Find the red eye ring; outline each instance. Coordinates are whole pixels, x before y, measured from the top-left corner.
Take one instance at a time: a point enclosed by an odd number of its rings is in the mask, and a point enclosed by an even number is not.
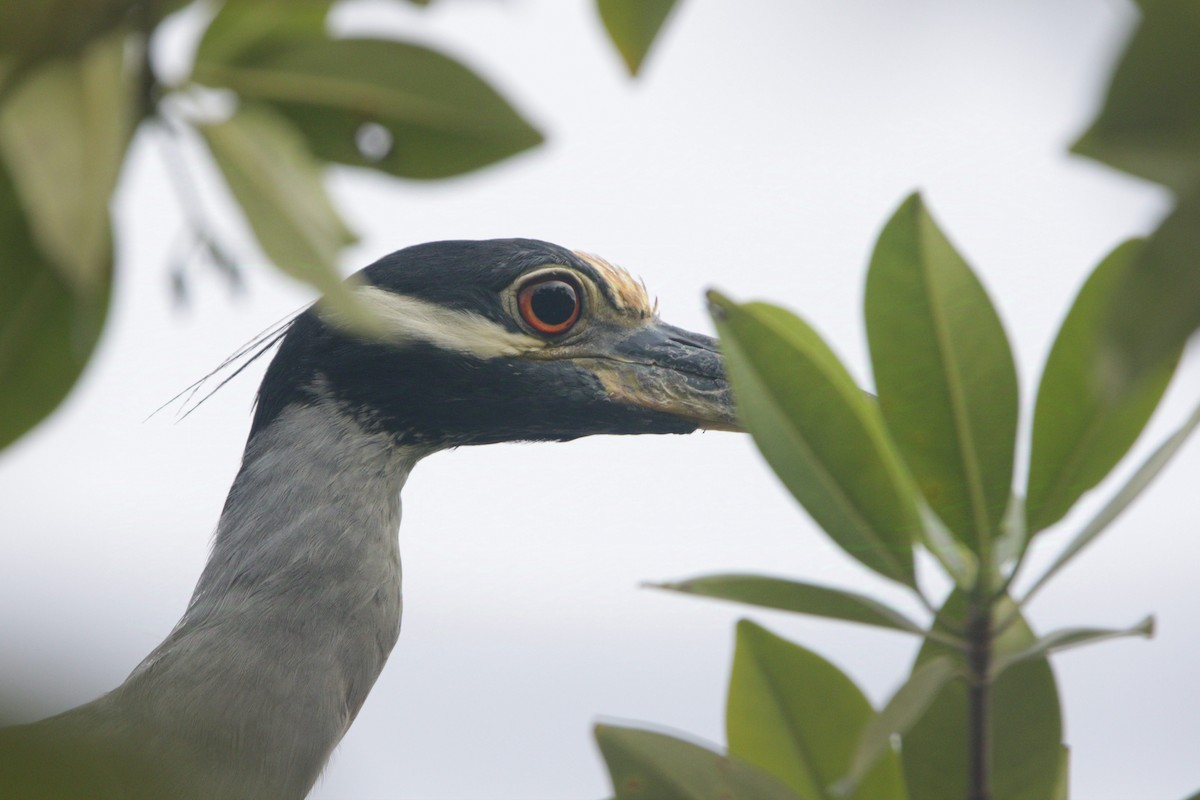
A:
[[[549,335],[561,334],[572,328],[579,319],[582,307],[582,292],[575,281],[561,275],[551,275],[524,286],[518,293],[518,308],[525,323],[538,332]]]

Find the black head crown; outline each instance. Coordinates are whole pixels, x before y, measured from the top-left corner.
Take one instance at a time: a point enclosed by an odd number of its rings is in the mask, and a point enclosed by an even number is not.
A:
[[[250,437],[282,417],[290,406],[324,403],[373,430],[388,430],[399,444],[431,448],[521,440],[567,440],[591,434],[686,433],[699,427],[736,429],[730,394],[714,339],[661,323],[642,285],[604,260],[533,239],[432,242],[396,251],[359,272],[356,293],[381,319],[387,333],[375,339],[353,334],[314,307],[295,318],[263,380]]]

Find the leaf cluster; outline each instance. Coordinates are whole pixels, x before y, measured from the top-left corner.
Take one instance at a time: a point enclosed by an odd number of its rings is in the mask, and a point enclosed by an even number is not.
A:
[[[723,573],[663,584],[657,588],[878,627],[921,637],[922,645],[907,678],[879,710],[833,663],[746,620],[739,623],[726,711],[727,755],[667,735],[602,725],[596,733],[618,798],[876,798],[903,800],[1067,798],[1068,774],[1058,687],[1048,655],[1068,647],[1125,636],[1152,636],[1152,617],[1127,628],[1076,627],[1037,635],[1024,618],[1029,600],[1103,533],[1147,487],[1200,423],[1200,407],[1135,470],[1018,596],[1014,585],[1030,549],[1110,474],[1138,439],[1168,386],[1187,338],[1200,324],[1200,171],[1200,59],[1200,14],[1191,2],[1144,2],[1144,17],[1117,69],[1103,111],[1073,149],[1168,186],[1179,196],[1176,208],[1147,239],[1124,242],[1094,268],[1061,324],[1036,389],[1025,484],[1015,489],[1020,404],[1016,368],[1003,324],[982,283],[916,194],[904,201],[878,236],[867,275],[864,309],[875,393],[862,392],[828,344],[805,321],[779,306],[708,295],[741,417],[773,472],[818,525],[849,557],[908,590],[932,615],[925,623],[862,593],[780,577]],[[930,552],[955,589],[935,606],[914,569],[918,549]],[[719,773],[724,783],[699,777]]]

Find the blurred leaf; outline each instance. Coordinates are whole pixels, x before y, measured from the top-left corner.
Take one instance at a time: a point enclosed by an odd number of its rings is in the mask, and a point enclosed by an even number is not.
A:
[[[595,735],[612,780],[615,797],[624,800],[800,800],[780,782],[752,766],[675,737],[650,731],[597,724]]]
[[[992,671],[993,677],[998,676],[1013,665],[1037,658],[1042,658],[1051,653],[1072,647],[1118,638],[1137,636],[1152,638],[1154,631],[1154,619],[1151,615],[1136,625],[1126,629],[1074,628],[1058,630],[1039,638],[1022,649],[1007,653],[995,660]]]
[[[1181,198],[1177,207],[1140,248],[1112,294],[1118,300],[1111,305],[1103,325],[1106,348],[1099,354],[1105,390],[1115,394],[1144,380],[1150,381],[1176,359],[1180,350],[1200,324],[1200,212],[1200,190]]]
[[[1028,591],[1022,601],[1024,605],[1059,571],[1095,539],[1101,533],[1147,488],[1200,424],[1200,406],[1198,406],[1184,424],[1161,444],[1142,464],[1127,482],[1074,538]]]
[[[992,567],[995,578],[998,583],[1006,578],[1005,572],[1008,567],[1014,565],[1027,546],[1028,534],[1024,499],[1020,495],[1012,494],[1005,516],[1002,521],[1000,535],[996,540],[992,558]],[[969,584],[962,588],[970,588]]]
[[[924,714],[943,686],[959,674],[959,666],[948,657],[940,656],[931,659],[917,667],[909,678],[893,695],[886,705],[864,728],[856,745],[849,771],[834,785],[835,792],[842,797],[847,797],[863,786],[863,776],[885,755],[896,757],[891,743],[894,736],[906,733]],[[874,797],[866,793],[865,797]]]
[[[937,560],[959,588],[968,589],[974,585],[978,574],[978,560],[973,552],[954,538],[940,518],[923,503],[919,506],[923,532],[922,543]]]
[[[145,14],[147,24],[153,24],[180,3],[176,2],[148,2],[144,0],[40,0],[36,2],[0,2],[0,57],[6,62],[6,71],[17,77],[37,68],[44,61],[57,58],[73,58],[98,39],[107,38],[119,28],[125,28],[133,16]],[[0,98],[7,88],[0,81]]]
[[[104,267],[98,278],[101,284],[84,293],[72,285],[39,253],[19,204],[10,178],[0,165],[0,343],[0,448],[6,447],[40,422],[61,403],[86,366],[104,325],[110,295],[111,252],[107,253]]]
[[[1070,800],[1069,786],[1070,748],[1063,744],[1060,749],[1060,755],[1059,778],[1052,796],[1051,800]]]
[[[0,149],[40,251],[74,290],[97,298],[107,294],[111,257],[109,205],[131,133],[133,109],[133,85],[124,67],[124,30],[117,30],[98,40],[74,57],[62,57],[43,63],[15,88],[0,109]]]
[[[1189,192],[1200,184],[1200,92],[1195,91],[1200,82],[1200,6],[1193,0],[1146,0],[1143,5],[1143,18],[1126,49],[1111,80],[1103,109],[1089,130],[1073,145],[1073,151],[1142,177],[1168,186],[1178,192]]]
[[[225,0],[206,30],[197,50],[195,63],[231,64],[269,55],[274,49],[285,49],[303,41],[319,41],[326,38],[326,18],[333,0]]]
[[[1037,658],[1012,666],[991,685],[990,734],[993,773],[992,800],[1044,800],[1052,795],[1059,782],[1062,723],[1057,688],[1052,670],[1045,658]],[[903,738],[902,759],[911,800],[960,800],[967,795],[967,688],[964,680],[946,683],[925,714]],[[1015,615],[1015,620],[998,638],[994,647],[997,659],[1027,647],[1036,639],[1011,601],[1006,600],[995,607],[993,620],[1005,620]],[[950,595],[939,614],[939,622],[945,626],[962,627],[965,617],[965,595],[958,590]],[[965,672],[965,659],[954,650],[927,640],[919,653],[914,671],[939,656],[949,657]]]
[[[233,195],[241,207],[264,252],[282,271],[313,286],[324,295],[323,299],[349,324],[369,328],[373,322],[336,270],[340,248],[354,241],[354,235],[347,229],[325,193],[318,164],[305,149],[302,139],[286,120],[264,108],[244,103],[234,116],[221,123],[199,127]]]
[[[871,261],[866,286],[866,321],[880,408],[895,441],[930,505],[957,538],[981,556],[986,554],[1011,496],[1018,407],[1016,371],[1006,335],[994,307],[971,269],[944,236],[916,194],[903,203],[881,233]]]
[[[1103,260],[1085,283],[1058,334],[1046,363],[1036,402],[1026,508],[1029,529],[1036,533],[1062,518],[1083,493],[1098,484],[1128,451],[1153,413],[1172,376],[1180,352],[1147,379],[1115,391],[1101,386],[1101,377],[1097,372],[1110,307],[1125,299],[1117,294],[1141,244],[1127,241]]]
[[[187,780],[195,775],[194,760],[185,764],[163,756],[161,750],[151,755],[127,736],[113,736],[111,730],[99,732],[92,716],[78,715],[54,717],[37,723],[8,726],[14,706],[6,706],[0,697],[0,795],[7,800],[160,800],[166,798],[196,798],[202,796],[197,787],[188,785]]]
[[[770,466],[814,519],[846,552],[882,575],[915,587],[911,543],[920,530],[918,511],[902,467],[889,442],[876,408],[858,387],[829,348],[806,323],[781,308],[759,303],[739,305],[712,291],[709,297],[740,416]]]
[[[268,102],[289,119],[303,135],[313,153],[322,159],[381,170],[400,177],[430,179],[447,177],[478,169],[541,143],[542,137],[492,88],[464,65],[424,47],[393,41],[357,39],[311,41],[306,32],[284,46],[258,47],[236,53],[234,63],[210,60],[196,62],[196,79],[208,85],[232,89],[243,97]]]
[[[737,642],[727,704],[727,731],[730,753],[780,778],[802,798],[828,798],[827,787],[848,770],[859,734],[876,715],[859,688],[836,667],[814,653],[774,635],[751,622],[742,619],[737,625]],[[876,768],[869,771],[855,797],[872,800],[906,798],[897,755],[887,746]]]
[[[35,3],[0,3],[0,52],[23,59],[34,60],[77,53],[95,39],[101,37],[121,25],[136,0],[90,0],[84,4],[76,0],[40,0]]]
[[[676,0],[597,0],[598,11],[610,38],[620,53],[631,75],[637,74],[647,54],[660,32],[667,18],[676,4]]]
[[[755,575],[724,574],[707,576],[676,582],[657,584],[658,588],[689,594],[746,603],[753,605],[853,622],[923,635],[924,629],[901,613],[867,596],[848,591],[801,582]]]

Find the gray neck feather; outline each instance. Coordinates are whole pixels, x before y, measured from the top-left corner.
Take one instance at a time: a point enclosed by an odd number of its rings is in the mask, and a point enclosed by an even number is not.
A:
[[[399,492],[419,454],[396,446],[386,435],[368,433],[330,403],[290,408],[250,442],[218,526],[212,552],[183,618],[163,643],[138,666],[122,686],[93,703],[65,715],[164,760],[168,773],[185,776],[186,785],[171,786],[174,796],[303,798],[360,708],[397,640],[401,614],[401,573],[396,532],[400,521]]]

